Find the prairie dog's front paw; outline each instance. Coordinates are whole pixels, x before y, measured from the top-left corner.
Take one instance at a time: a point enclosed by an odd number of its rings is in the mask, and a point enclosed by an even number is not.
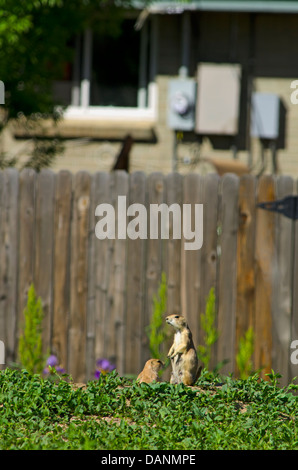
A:
[[[169,353],[168,358],[172,359],[178,354],[175,352],[170,354]]]

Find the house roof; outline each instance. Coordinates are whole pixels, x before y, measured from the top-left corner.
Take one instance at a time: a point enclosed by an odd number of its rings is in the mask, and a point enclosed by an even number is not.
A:
[[[143,8],[147,8],[152,13],[166,13],[171,14],[176,13],[180,13],[186,10],[217,11],[244,12],[257,12],[280,13],[298,13],[298,0],[214,0],[152,0],[145,4],[136,0],[135,5],[139,7],[143,4]]]

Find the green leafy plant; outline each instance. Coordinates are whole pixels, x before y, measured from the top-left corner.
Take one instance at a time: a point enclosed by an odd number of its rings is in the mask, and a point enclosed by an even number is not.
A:
[[[205,313],[201,314],[200,321],[201,319],[201,327],[204,332],[204,344],[198,346],[198,355],[199,359],[203,364],[206,369],[208,369],[210,364],[212,346],[217,340],[219,336],[219,333],[215,326],[216,313],[215,304],[215,294],[213,286],[209,292],[206,303]]]
[[[159,287],[157,296],[154,296],[153,301],[153,310],[150,323],[147,329],[147,332],[149,340],[149,347],[152,357],[164,361],[165,359],[164,355],[161,350],[161,346],[168,337],[167,331],[165,327],[164,316],[167,306],[167,283],[166,274],[162,272],[160,285]]]
[[[272,385],[273,385],[275,391],[279,383],[278,379],[282,377],[279,373],[275,373],[273,369],[271,369],[271,373],[266,374],[264,375],[268,376],[270,380]]]
[[[252,362],[251,358],[254,350],[254,333],[253,328],[250,327],[245,333],[241,339],[240,337],[238,353],[236,355],[236,363],[239,370],[240,378],[242,379],[246,379],[252,374],[253,370]]]
[[[274,385],[278,375],[272,373],[272,381],[264,380],[255,374],[244,380],[233,379],[204,370],[199,380],[199,389],[181,384],[174,386],[166,382],[139,385],[121,377],[114,371],[102,375],[100,380],[89,381],[84,387],[66,380],[60,380],[56,383],[37,374],[31,375],[25,370],[13,370],[8,368],[0,373],[0,450],[109,450],[177,450],[298,450],[298,408],[297,385],[291,384],[283,389]]]
[[[43,312],[41,299],[37,297],[33,283],[29,287],[27,304],[24,310],[24,324],[23,331],[19,338],[18,353],[19,361],[22,367],[32,374],[40,374],[44,368],[45,360],[42,350],[42,328]]]

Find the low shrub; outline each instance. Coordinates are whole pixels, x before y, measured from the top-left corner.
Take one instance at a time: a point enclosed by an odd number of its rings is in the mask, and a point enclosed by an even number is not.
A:
[[[101,376],[98,380],[90,381],[84,387],[73,384],[67,376],[59,377],[57,381],[31,374],[24,370],[6,369],[0,373],[0,449],[87,449],[116,450],[146,449],[155,450],[236,449],[298,449],[298,398],[294,393],[298,386],[290,385],[285,388],[279,388],[277,382],[278,374],[271,373],[268,381],[261,380],[256,373],[245,380],[235,380],[230,377],[222,377],[204,370],[195,387],[187,387],[181,384],[175,386],[165,382],[150,384],[140,384],[121,377],[114,371]]]

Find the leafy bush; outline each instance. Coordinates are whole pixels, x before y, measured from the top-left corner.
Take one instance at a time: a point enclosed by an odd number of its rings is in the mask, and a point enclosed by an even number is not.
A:
[[[254,350],[254,333],[252,328],[249,328],[244,335],[244,337],[240,338],[239,344],[239,348],[238,352],[236,356],[236,361],[240,374],[240,378],[245,379],[251,374],[253,369],[252,362],[251,358]]]
[[[84,388],[62,379],[57,383],[26,371],[6,369],[0,373],[0,449],[89,449],[112,450],[148,449],[152,450],[269,449],[298,449],[298,397],[292,394],[298,387],[293,385],[283,388],[277,386],[278,374],[271,373],[268,381],[261,380],[256,373],[245,380],[235,380],[230,377],[221,377],[204,370],[198,382],[199,387],[187,387],[182,384],[174,385],[164,382],[152,384],[139,384],[118,376],[115,371],[100,376],[99,380],[89,382]]]
[[[26,308],[24,310],[24,321],[23,332],[21,333],[19,341],[18,354],[20,365],[26,369],[31,373],[41,373],[44,367],[45,359],[42,349],[42,328],[43,312],[41,298],[37,298],[34,286],[32,283],[28,292],[28,296]]]

